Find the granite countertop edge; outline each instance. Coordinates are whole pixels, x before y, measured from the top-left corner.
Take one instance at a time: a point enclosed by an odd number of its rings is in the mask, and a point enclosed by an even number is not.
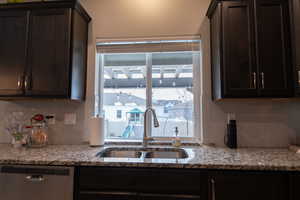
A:
[[[81,166],[126,167],[163,168],[181,168],[196,169],[219,170],[242,170],[265,171],[295,171],[300,172],[300,155],[286,149],[244,149],[232,150],[225,148],[209,147],[205,146],[195,147],[184,147],[193,157],[189,159],[177,160],[153,159],[141,160],[107,159],[99,158],[95,156],[99,151],[103,150],[103,147],[93,148],[86,145],[54,145],[41,149],[22,149],[24,150],[13,149],[10,145],[0,144],[0,165],[36,165],[59,166]]]
[[[277,166],[245,165],[213,164],[185,164],[163,163],[145,163],[123,162],[90,162],[82,161],[84,162],[76,161],[38,161],[16,160],[0,160],[0,165],[29,165],[52,166],[62,166],[71,167],[75,166],[96,167],[124,167],[147,168],[173,168],[192,169],[196,169],[219,170],[229,170],[252,171],[279,171],[296,172],[300,172],[300,166]]]

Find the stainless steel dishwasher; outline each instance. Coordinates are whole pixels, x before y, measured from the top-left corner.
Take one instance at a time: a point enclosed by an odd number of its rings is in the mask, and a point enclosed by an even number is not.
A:
[[[74,168],[70,167],[48,167],[26,166],[0,166],[0,199],[7,200],[73,200],[73,190]]]

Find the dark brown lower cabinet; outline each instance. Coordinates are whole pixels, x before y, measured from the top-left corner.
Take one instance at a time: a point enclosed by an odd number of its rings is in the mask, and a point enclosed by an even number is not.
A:
[[[256,171],[220,170],[182,169],[167,169],[145,168],[103,167],[81,167],[77,169],[78,175],[76,181],[76,194],[77,200],[300,200],[300,191],[298,188],[300,184],[300,175],[291,175],[290,173],[280,172]]]
[[[223,172],[213,174],[209,178],[209,200],[289,200],[289,180],[287,175],[278,173],[258,172],[233,172],[235,171],[223,173]]]
[[[109,168],[105,167],[81,167],[78,171],[79,176],[78,181],[78,200],[156,200],[203,200],[207,199],[207,175],[196,169],[166,169],[144,168],[123,168],[113,167]]]
[[[299,200],[300,198],[300,188],[299,190],[300,182],[300,174],[294,174],[290,176],[290,195],[291,193],[290,198],[291,196],[290,200]]]

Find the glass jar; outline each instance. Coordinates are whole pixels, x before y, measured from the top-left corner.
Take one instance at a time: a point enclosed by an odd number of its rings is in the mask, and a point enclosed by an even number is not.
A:
[[[31,129],[31,132],[29,136],[29,147],[38,148],[45,147],[48,143],[48,135],[47,130],[45,126],[45,124],[34,124]]]

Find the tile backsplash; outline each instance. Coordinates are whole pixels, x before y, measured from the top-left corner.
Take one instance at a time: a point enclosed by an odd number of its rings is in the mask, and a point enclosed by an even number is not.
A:
[[[49,140],[51,144],[81,144],[84,140],[84,134],[86,133],[84,124],[85,120],[84,107],[84,103],[76,102],[65,100],[23,100],[21,101],[0,101],[0,143],[8,143],[10,140],[10,136],[6,133],[5,129],[6,117],[14,112],[23,112],[28,119],[35,114],[43,114],[45,115],[54,114],[56,121],[54,125],[50,125],[48,130],[49,134]],[[64,116],[68,113],[72,113],[76,114],[76,124],[72,125],[66,125],[64,122]]]

